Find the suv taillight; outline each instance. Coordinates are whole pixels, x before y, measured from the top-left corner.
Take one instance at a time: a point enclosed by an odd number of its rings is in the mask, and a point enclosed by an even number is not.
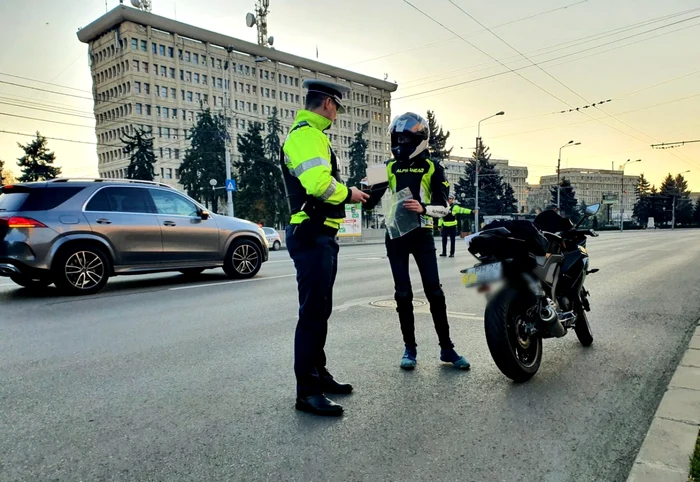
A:
[[[25,217],[15,216],[7,218],[0,218],[3,221],[7,224],[8,228],[45,228],[46,226],[42,223],[33,219]]]

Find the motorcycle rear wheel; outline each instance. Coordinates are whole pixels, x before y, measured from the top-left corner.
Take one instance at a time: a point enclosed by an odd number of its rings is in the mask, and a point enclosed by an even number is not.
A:
[[[590,346],[593,342],[593,337],[589,322],[587,316],[586,312],[582,307],[578,307],[577,312],[577,316],[574,328],[574,330],[581,344],[586,347]]]
[[[518,384],[527,381],[535,375],[539,369],[542,357],[542,338],[538,335],[533,336],[527,335],[524,331],[526,320],[526,311],[530,305],[528,297],[522,295],[513,288],[505,288],[499,292],[488,302],[485,313],[485,331],[487,343],[492,357],[497,366],[504,375]]]

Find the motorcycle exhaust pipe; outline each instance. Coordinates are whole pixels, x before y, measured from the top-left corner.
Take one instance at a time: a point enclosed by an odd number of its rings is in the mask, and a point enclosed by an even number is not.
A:
[[[547,305],[543,307],[540,313],[540,318],[547,324],[550,333],[557,338],[562,337],[566,334],[566,330],[560,321],[557,313],[556,306],[551,299],[547,298]]]

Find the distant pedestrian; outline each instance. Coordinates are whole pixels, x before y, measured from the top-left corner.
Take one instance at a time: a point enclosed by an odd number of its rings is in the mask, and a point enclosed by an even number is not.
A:
[[[320,415],[342,415],[343,407],[327,398],[324,394],[346,394],[352,392],[353,386],[335,381],[326,366],[325,345],[329,318],[332,312],[332,294],[337,271],[338,244],[335,238],[345,216],[345,204],[363,202],[370,196],[353,187],[348,188],[341,183],[336,157],[325,131],[330,128],[338,113],[346,112],[342,104],[343,93],[351,91],[348,87],[326,81],[308,80],[302,84],[308,90],[304,109],[300,110],[282,148],[281,164],[291,216],[291,223],[286,229],[286,246],[296,268],[299,297],[299,316],[295,334],[294,367],[297,383],[296,409]]]
[[[455,215],[462,214],[471,214],[472,210],[467,208],[463,208],[453,203],[455,199],[453,195],[450,195],[448,199],[449,205],[449,213],[444,217],[438,219],[438,225],[441,229],[442,241],[442,252],[439,256],[443,257],[447,256],[446,252],[448,237],[451,243],[450,248],[450,257],[454,257],[455,253],[455,241],[458,222]]]

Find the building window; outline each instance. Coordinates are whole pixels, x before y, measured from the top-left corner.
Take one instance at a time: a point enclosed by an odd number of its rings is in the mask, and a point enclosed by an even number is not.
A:
[[[141,40],[141,49],[143,52],[147,52],[147,41],[145,40]]]
[[[202,55],[202,65],[206,66],[207,64],[207,59],[206,55]]]
[[[159,45],[159,55],[164,56],[166,55],[166,49],[165,45]]]
[[[168,88],[164,86],[162,86],[161,89],[161,95],[163,98],[167,98],[168,96]]]
[[[192,72],[187,71],[185,74],[185,81],[187,82],[191,82],[192,80]]]
[[[197,84],[201,83],[200,82],[200,74],[198,73],[194,73],[194,82]]]
[[[160,106],[156,106],[156,115],[159,119],[161,116],[161,108]],[[159,137],[161,137],[161,127],[159,127]]]
[[[142,62],[142,69],[144,73],[148,73],[149,72],[148,67],[148,63],[146,62]]]
[[[152,46],[152,53],[153,55],[157,55],[157,46],[156,44],[152,42],[151,44]]]
[[[195,64],[199,64],[199,54],[195,53],[193,55],[193,61]]]
[[[168,119],[170,115],[170,109],[167,107],[163,107],[163,118]],[[168,133],[169,132],[169,128],[167,128]],[[169,133],[168,136],[169,138]]]
[[[137,81],[135,81],[134,84],[134,91],[136,94],[140,94],[141,92],[141,82]]]
[[[265,80],[269,80],[269,71],[265,70],[267,71],[264,71],[264,76]]]
[[[143,109],[143,108],[142,104],[138,103],[136,104],[135,105],[135,110],[137,115],[142,115]]]
[[[197,92],[196,95],[196,100],[198,104],[201,103],[202,100],[201,93]]]
[[[151,116],[151,105],[146,105],[146,114],[147,116]]]
[[[146,95],[150,95],[150,85],[149,83],[145,83],[143,84],[144,88],[144,92]]]
[[[203,85],[207,85],[207,75],[202,75],[202,83]]]
[[[187,62],[191,62],[191,52],[189,51],[185,51],[185,61]]]
[[[134,50],[138,50],[138,39],[134,38],[132,38],[131,41],[131,48]]]
[[[187,93],[187,102],[193,102],[193,92],[189,91]]]
[[[185,91],[183,90],[181,90],[181,100],[184,101],[185,101]]]
[[[176,100],[177,96],[176,95],[176,90],[175,88],[171,88],[170,90],[171,94],[170,97],[174,100]]]
[[[217,85],[216,85],[218,89],[222,89],[223,87],[223,79],[221,78],[217,78],[216,81]]]
[[[167,77],[167,67],[165,66],[161,66],[160,69],[160,75],[164,77]]]
[[[172,117],[173,119],[177,119],[178,117],[178,110],[177,108],[173,108],[172,111]]]
[[[180,150],[177,148],[175,148],[174,151],[174,157],[175,159],[179,159],[180,157]],[[178,180],[179,178],[179,170],[176,169],[176,176]]]
[[[222,61],[221,59],[217,59],[217,67],[220,71],[222,68]]]
[[[135,72],[139,72],[140,70],[140,62],[137,60],[133,60],[132,63],[133,69]]]
[[[160,87],[157,85],[155,85],[154,91],[156,96],[159,97],[160,97]]]
[[[170,58],[174,58],[174,48],[172,47],[168,47],[168,55]]]

